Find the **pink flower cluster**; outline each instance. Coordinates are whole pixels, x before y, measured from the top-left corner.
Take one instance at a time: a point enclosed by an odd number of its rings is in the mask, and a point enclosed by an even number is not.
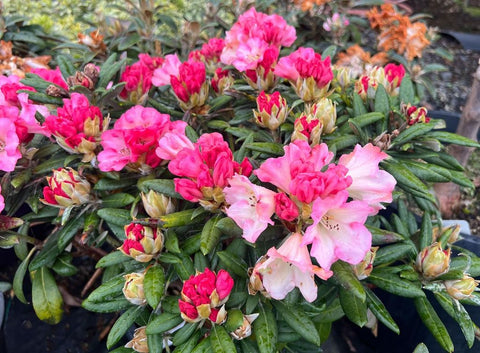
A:
[[[225,46],[225,40],[222,38],[211,38],[208,42],[203,44],[201,50],[195,50],[189,53],[188,59],[192,61],[196,61],[203,62],[207,68],[209,72],[214,72],[217,67],[220,60],[220,56]]]
[[[237,175],[232,178],[229,187],[224,189],[226,203],[230,205],[225,211],[243,230],[245,239],[253,243],[272,221],[271,217],[275,214],[285,222],[295,222],[297,230],[306,226],[304,234],[292,235],[287,242],[299,244],[292,246],[282,246],[279,250],[271,249],[267,255],[271,258],[280,259],[300,268],[302,273],[307,273],[313,282],[313,274],[317,274],[323,279],[331,277],[330,266],[339,259],[352,264],[360,263],[371,246],[371,235],[364,224],[368,216],[376,214],[382,206],[380,202],[391,202],[396,181],[392,176],[378,167],[379,162],[388,156],[378,148],[370,144],[363,146],[357,145],[352,153],[341,156],[337,164],[331,163],[334,154],[329,152],[326,143],[310,147],[307,141],[298,140],[285,147],[285,153],[283,157],[267,159],[254,173],[261,181],[270,183],[277,187],[277,192],[252,184],[247,178]],[[283,286],[282,294],[274,297],[274,281],[263,283],[267,291],[276,299],[281,299],[287,294],[292,283],[306,283],[294,281],[291,276],[299,277],[291,273],[287,276],[279,276],[290,284]],[[273,260],[261,263],[256,271],[261,275],[273,270],[268,265],[286,267]],[[323,270],[312,267],[310,256],[315,257]],[[309,300],[315,296],[316,291],[303,295]],[[311,244],[310,252],[306,247]],[[308,288],[315,288],[314,284]]]
[[[81,153],[85,155],[83,161],[87,162],[93,159],[101,134],[108,126],[109,119],[104,119],[99,108],[90,104],[86,96],[78,93],[72,93],[69,99],[63,99],[64,106],[57,109],[57,115],[51,115],[46,118],[45,125],[48,129],[55,137],[59,145],[70,153]]]
[[[27,87],[20,83],[20,78],[13,75],[8,77],[0,76],[0,170],[8,172],[13,171],[17,162],[22,156],[19,148],[21,144],[29,142],[33,137],[34,132],[48,136],[48,131],[38,123],[35,117],[37,112],[43,115],[48,115],[48,110],[46,107],[34,104],[29,101],[27,93],[17,93],[18,90],[34,90],[30,87]]]
[[[61,72],[58,66],[54,69],[50,69],[40,68],[34,69],[30,72],[37,75],[38,75],[46,81],[50,82],[66,90],[68,92],[69,88],[63,77]]]
[[[152,83],[156,86],[170,85],[179,101],[182,109],[186,110],[197,107],[203,106],[208,96],[208,84],[206,80],[206,71],[204,63],[191,59],[181,64],[177,54],[167,55],[163,64],[154,71],[152,79]]]
[[[234,161],[233,154],[228,145],[223,139],[222,135],[218,133],[203,134],[194,145],[185,138],[179,137],[179,134],[168,134],[161,141],[157,154],[163,158],[172,159],[168,167],[171,173],[180,177],[174,179],[175,190],[187,200],[194,202],[199,202],[204,207],[212,210],[222,206],[224,199],[223,190],[228,184],[234,174],[249,175],[253,168],[246,157],[241,163]]]
[[[218,308],[224,304],[228,299],[234,284],[233,279],[227,271],[221,270],[216,274],[206,267],[204,272],[192,276],[184,282],[181,294],[181,298],[178,302],[182,318],[188,322],[196,322],[204,320],[208,318],[214,323],[220,324],[226,319],[226,312],[224,307]]]
[[[145,173],[159,165],[161,160],[155,152],[159,145],[159,139],[169,132],[174,132],[183,135],[186,123],[181,121],[170,121],[170,116],[166,114],[162,114],[152,108],[147,108],[140,106],[134,106],[125,112],[115,123],[113,129],[103,132],[101,136],[103,151],[98,154],[98,165],[101,171],[119,171],[126,167],[132,170],[139,171]]]
[[[239,17],[238,20],[226,34],[225,43],[225,47],[221,56],[221,61],[225,64],[232,65],[241,72],[245,72],[252,85],[265,90],[272,86],[274,77],[273,74],[273,68],[277,61],[281,46],[291,47],[296,38],[295,28],[289,25],[281,16],[275,14],[269,15],[256,11],[255,8],[251,8]]]
[[[163,64],[164,59],[160,57],[152,57],[147,54],[139,54],[139,61],[131,65],[125,67],[125,69],[121,76],[120,81],[126,83],[124,88],[120,95],[121,98],[140,105],[145,99],[152,85],[152,78],[154,70]]]
[[[333,73],[329,56],[322,60],[321,55],[317,53],[311,48],[305,48],[301,47],[289,55],[281,58],[275,68],[274,74],[290,81],[296,91],[297,95],[305,101],[314,101],[326,95],[329,85],[333,78]]]

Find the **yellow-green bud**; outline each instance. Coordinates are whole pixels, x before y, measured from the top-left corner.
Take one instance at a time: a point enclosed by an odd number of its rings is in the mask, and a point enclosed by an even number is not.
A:
[[[450,248],[446,250],[442,250],[440,243],[435,243],[425,248],[418,254],[416,262],[416,269],[422,274],[425,279],[433,279],[449,271],[451,250]]]
[[[175,210],[175,206],[171,198],[163,194],[151,190],[146,194],[141,192],[141,196],[145,211],[150,217],[155,218],[159,218],[167,214],[173,213]]]
[[[136,305],[142,306],[146,304],[146,299],[145,297],[143,284],[144,282],[144,272],[140,273],[132,273],[124,275],[125,283],[122,291],[126,299],[132,303]]]
[[[454,298],[458,300],[465,299],[471,296],[471,295],[475,290],[479,283],[480,282],[467,275],[464,275],[463,279],[457,280],[452,280],[444,281],[444,284],[449,295]]]

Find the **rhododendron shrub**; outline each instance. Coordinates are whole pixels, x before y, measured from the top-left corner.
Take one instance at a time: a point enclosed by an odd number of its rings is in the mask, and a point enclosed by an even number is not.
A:
[[[80,262],[89,277],[84,284],[83,308],[96,312],[118,312],[106,339],[107,347],[115,351],[157,352],[318,352],[331,323],[344,316],[359,326],[384,325],[398,334],[400,329],[377,294],[380,290],[412,299],[419,314],[447,351],[454,351],[430,300],[436,300],[461,322],[469,345],[473,345],[473,327],[463,303],[479,305],[477,292],[480,258],[458,246],[460,227],[443,227],[431,184],[452,181],[466,188],[473,185],[445,147],[454,143],[477,148],[478,143],[441,130],[442,122],[427,115],[414,80],[423,80],[421,63],[406,45],[401,57],[354,45],[341,52],[330,41],[342,45],[355,39],[350,30],[362,25],[357,14],[365,14],[386,33],[381,40],[398,33],[391,19],[403,19],[387,7],[369,12],[326,1],[284,2],[289,16],[280,17],[283,2],[269,4],[269,15],[242,1],[229,6],[212,1],[207,8],[211,24],[188,22],[179,36],[166,40],[177,24],[145,0],[131,7],[132,22],[119,37],[102,28],[80,38],[83,44],[73,46],[68,56],[60,45],[55,61],[60,67],[27,73],[22,81],[16,76],[0,77],[0,247],[13,247],[21,262],[12,290],[23,303],[30,299],[39,318],[52,324],[62,320],[63,296],[71,302],[68,281],[58,276],[71,276]],[[32,295],[23,292],[26,270],[30,272]],[[120,342],[131,327],[135,333],[122,348]],[[312,20],[318,32],[305,33]],[[286,19],[298,19],[297,31]],[[222,18],[232,9],[241,15]]]

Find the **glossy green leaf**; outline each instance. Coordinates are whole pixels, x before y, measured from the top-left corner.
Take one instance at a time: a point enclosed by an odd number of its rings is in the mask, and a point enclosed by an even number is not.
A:
[[[187,280],[189,277],[195,273],[195,270],[193,262],[190,257],[182,253],[183,254],[179,254],[180,262],[175,263],[173,264],[177,274],[183,281]]]
[[[173,198],[180,199],[184,199],[181,195],[175,191],[174,181],[169,179],[156,179],[152,180],[148,180],[144,181],[139,184],[139,188],[143,189],[152,190]]]
[[[272,301],[276,310],[283,318],[289,326],[293,329],[306,340],[320,347],[320,338],[317,330],[314,324],[306,313],[301,310],[298,306],[287,306],[284,302],[280,301]]]
[[[354,116],[360,116],[367,113],[367,108],[366,110],[365,104],[360,96],[355,92],[353,94],[353,104]]]
[[[350,294],[358,298],[362,301],[365,301],[365,291],[363,286],[360,282],[357,277],[354,273],[350,265],[340,260],[332,264],[332,270],[335,278],[340,284],[344,289],[348,290]]]
[[[63,312],[63,299],[53,276],[46,267],[42,267],[31,274],[33,278],[32,283],[32,303],[36,314],[39,319],[50,324],[56,324],[60,322]]]
[[[85,218],[84,214],[79,217],[70,219],[66,225],[59,231],[59,237],[57,242],[57,246],[62,252],[74,237],[79,231],[79,230],[83,229]]]
[[[381,322],[387,327],[395,333],[400,334],[400,330],[399,328],[384,305],[380,300],[375,294],[374,292],[368,288],[365,288],[366,292],[366,302],[368,307],[377,318]]]
[[[379,268],[375,268],[372,272],[368,278],[368,281],[381,288],[382,289],[394,294],[405,297],[414,298],[419,297],[423,297],[426,295],[423,291],[419,282],[417,283],[406,280],[401,279],[397,274],[390,271]]]
[[[425,212],[422,218],[422,222],[420,232],[419,245],[419,249],[420,251],[426,247],[432,244],[432,227],[431,216],[429,212]]]
[[[326,306],[325,310],[323,310],[321,314],[315,317],[313,320],[316,323],[327,323],[336,321],[344,316],[345,314],[342,308],[340,301],[338,297],[336,297],[333,301]]]
[[[117,193],[115,194],[109,195],[103,198],[102,201],[102,207],[109,208],[120,208],[128,205],[134,202],[136,198],[129,194],[125,193]]]
[[[202,216],[192,217],[194,210],[190,209],[173,213],[160,217],[160,225],[164,228],[169,228],[183,226],[198,223],[203,219]]]
[[[78,272],[78,268],[71,263],[72,259],[72,256],[68,253],[64,253],[59,256],[56,260],[52,267],[52,268],[58,275],[63,276],[71,276],[77,273]]]
[[[128,49],[138,43],[141,39],[140,35],[136,32],[134,32],[122,38],[121,42],[119,43],[118,48],[119,51],[123,51]]]
[[[186,325],[193,325],[191,324],[186,324],[183,328],[176,332],[174,338],[173,337],[174,346],[177,346],[176,347],[173,352],[174,353],[191,353],[194,349],[198,342],[201,336],[200,332],[198,331],[194,332],[188,339],[187,341],[181,344],[180,343],[176,344],[175,343],[175,337],[185,326],[189,327],[191,327]]]
[[[362,128],[372,124],[384,118],[384,114],[381,112],[372,112],[357,116],[348,120],[348,122],[355,122],[356,126],[360,128]]]
[[[179,314],[173,313],[165,312],[158,315],[154,315],[152,320],[148,324],[146,328],[146,334],[159,334],[172,329],[182,322],[183,320]]]
[[[113,208],[104,208],[97,211],[97,215],[108,223],[122,227],[132,222],[132,219],[128,210]]]
[[[117,319],[115,323],[112,327],[108,335],[106,344],[108,349],[115,345],[124,336],[127,331],[134,323],[136,319],[142,312],[144,308],[139,306],[135,306],[130,308],[126,311]]]
[[[110,82],[120,69],[123,63],[124,62],[116,62],[117,57],[117,53],[114,53],[105,61],[101,68],[99,76],[99,80],[96,87],[100,87],[105,88],[109,82]]]
[[[119,180],[112,179],[105,177],[104,177],[97,182],[94,187],[94,190],[99,191],[112,191],[122,189],[129,186],[134,185],[137,179],[135,178],[123,178]],[[108,207],[110,206],[106,206],[104,207]]]
[[[171,229],[164,233],[165,238],[165,242],[164,244],[165,248],[168,252],[175,253],[179,253],[181,252],[177,235],[176,235]]]
[[[253,151],[259,152],[266,153],[276,156],[281,156],[284,154],[283,145],[278,143],[262,142],[255,142],[247,145],[246,148],[247,148]]]
[[[350,135],[343,135],[334,139],[326,141],[327,145],[329,146],[329,150],[341,150],[354,145],[359,142],[359,140],[357,136],[349,134]]]
[[[28,94],[28,98],[34,101],[34,102],[46,104],[50,104],[58,106],[62,106],[63,102],[61,98],[57,97],[50,96],[44,93],[40,92],[36,92],[25,90],[19,90],[18,93],[26,93]]]
[[[272,310],[265,304],[260,304],[258,307],[259,315],[253,323],[253,332],[255,335],[257,343],[260,353],[274,353],[277,351],[276,348],[278,333],[277,322],[274,315]]]
[[[414,246],[410,243],[398,243],[396,244],[388,245],[380,248],[376,253],[374,262],[374,266],[377,266],[381,264],[391,263],[410,254],[412,255],[415,254],[415,250]]]
[[[473,147],[479,148],[480,144],[475,141],[463,136],[445,131],[433,131],[428,134],[428,136],[432,137],[442,142],[454,144],[462,146]]]
[[[200,248],[201,252],[205,255],[211,252],[217,245],[221,235],[221,230],[215,226],[221,217],[220,214],[209,219],[203,228],[201,235],[200,242]]]
[[[378,126],[377,130],[377,134],[380,134],[387,129],[387,124],[390,112],[390,105],[388,95],[383,85],[379,84],[376,89],[374,103],[374,111],[383,113],[385,118],[383,123]]]
[[[165,278],[164,271],[162,267],[158,265],[154,265],[148,269],[144,277],[144,293],[148,304],[154,309],[156,309],[160,302],[164,292],[165,282]]]
[[[420,124],[415,124],[410,126],[401,132],[397,137],[393,139],[391,146],[395,146],[403,144],[410,141],[415,138],[423,136],[434,128],[436,124],[434,123],[422,123]]]
[[[404,238],[402,235],[392,231],[386,230],[371,226],[367,225],[367,229],[371,232],[372,236],[372,245],[382,245],[386,244],[395,243],[404,240]]]
[[[429,351],[427,347],[424,343],[420,343],[415,349],[413,353],[429,353]]]
[[[410,104],[414,104],[415,102],[415,94],[413,85],[410,77],[408,74],[404,76],[400,85],[399,98],[401,103]]]
[[[164,344],[164,339],[163,334],[147,334],[147,342],[149,350],[149,352],[163,352]]]
[[[402,165],[407,168],[415,175],[420,179],[425,181],[432,182],[447,182],[451,180],[451,175],[447,170],[448,176],[445,175],[446,173],[439,174],[433,167],[432,169],[430,164],[413,161],[407,161],[403,160]]]
[[[209,336],[208,336],[198,343],[192,351],[191,353],[211,353],[212,351],[211,341],[211,337]]]
[[[83,308],[89,311],[101,313],[106,313],[117,312],[121,310],[124,310],[132,305],[123,295],[121,297],[113,298],[106,302],[94,302],[86,300],[81,304]]]
[[[366,324],[367,320],[367,307],[366,302],[361,300],[357,297],[350,294],[351,293],[343,288],[339,288],[339,296],[341,305],[344,312],[349,319],[351,321],[360,327],[362,327]]]
[[[214,353],[229,353],[236,352],[236,349],[232,339],[223,326],[214,325],[212,329],[210,337],[211,337],[211,346]]]
[[[122,276],[118,276],[106,282],[101,285],[93,291],[90,294],[84,302],[91,302],[96,303],[107,302],[120,296],[123,296],[122,290],[126,280]]]
[[[54,263],[56,258],[63,250],[58,247],[57,244],[60,234],[59,230],[49,236],[47,241],[41,250],[37,254],[31,262],[29,266],[29,271],[34,271],[44,266],[50,266]]]
[[[55,59],[59,67],[63,77],[66,81],[68,77],[73,76],[74,76],[77,70],[73,64],[72,59],[71,57],[68,57],[64,55],[57,55]]]
[[[96,265],[96,268],[102,268],[119,264],[129,260],[131,258],[124,254],[120,251],[115,251],[109,254],[108,254],[101,259],[100,259]]]
[[[418,297],[414,298],[414,302],[416,309],[425,325],[445,351],[450,352],[454,352],[454,347],[451,339],[448,332],[440,318],[438,316],[433,307],[426,297]]]
[[[229,217],[223,217],[216,223],[216,227],[222,231],[222,232],[230,237],[239,237],[243,234],[243,230]]]
[[[14,277],[12,285],[15,295],[19,301],[25,304],[28,304],[24,294],[23,287],[23,283],[25,275],[27,271],[29,262],[31,257],[35,251],[34,247],[29,253],[25,259],[21,262],[16,271]]]
[[[243,278],[248,278],[248,266],[244,259],[235,254],[228,251],[220,251],[216,253],[221,260],[225,265],[227,270]]]
[[[452,298],[447,294],[439,292],[434,293],[435,297],[444,310],[458,323],[464,335],[470,349],[473,345],[475,340],[475,329],[474,324],[470,316],[466,310],[461,303],[456,300]]]
[[[178,346],[188,341],[197,330],[199,325],[198,323],[186,323],[183,327],[176,331],[173,337],[172,342],[174,346]]]

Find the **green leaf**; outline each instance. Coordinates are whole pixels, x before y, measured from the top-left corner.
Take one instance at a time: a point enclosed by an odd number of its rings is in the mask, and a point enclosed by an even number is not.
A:
[[[357,127],[362,128],[372,124],[378,121],[383,119],[385,115],[381,112],[371,112],[352,118],[348,119],[348,123],[353,122],[355,123]]]
[[[381,112],[385,118],[383,124],[381,124],[377,130],[377,134],[379,134],[386,130],[390,111],[390,105],[387,92],[386,93],[385,87],[381,84],[379,84],[375,93],[374,110],[377,112]]]
[[[45,80],[36,74],[28,73],[26,73],[25,78],[20,81],[22,83],[27,86],[33,87],[34,88],[38,91],[44,92],[52,83]]]
[[[111,253],[106,255],[101,259],[100,259],[96,265],[96,268],[102,268],[122,263],[129,260],[130,258],[120,251],[115,251]]]
[[[364,288],[353,271],[350,265],[340,260],[332,264],[332,270],[334,274],[335,279],[339,282],[342,287],[348,291],[352,295],[358,298],[362,301],[365,301],[366,296]]]
[[[400,234],[396,233],[392,231],[381,229],[376,227],[370,226],[367,225],[367,229],[371,232],[372,236],[372,245],[382,245],[386,244],[395,243],[404,240],[404,237]]]
[[[71,219],[59,232],[59,237],[57,242],[57,246],[62,252],[71,241],[81,228],[83,229],[85,218],[84,214],[79,217]]]
[[[475,329],[474,324],[470,316],[461,303],[447,295],[443,293],[438,292],[434,293],[435,297],[444,310],[458,323],[464,335],[470,349],[473,345],[475,340]]]
[[[244,259],[239,256],[228,251],[219,251],[216,253],[223,263],[224,263],[227,270],[243,278],[248,278],[248,266]]]
[[[82,304],[83,308],[89,311],[101,313],[117,312],[125,309],[133,305],[123,296],[112,299],[107,302],[93,302],[85,300]]]
[[[35,258],[31,262],[29,266],[29,271],[34,271],[44,266],[52,266],[56,258],[63,250],[58,248],[57,243],[59,236],[59,230],[49,236],[47,241],[41,251],[36,254]]]
[[[329,146],[329,150],[334,150],[338,151],[354,145],[359,142],[359,140],[357,136],[349,134],[350,135],[343,135],[334,139],[326,141],[327,145]]]
[[[230,336],[226,331],[224,327],[217,325],[213,325],[210,337],[211,337],[211,346],[214,353],[231,353],[236,352],[235,346]]]
[[[132,222],[132,219],[129,211],[124,209],[110,208],[104,208],[97,211],[97,215],[108,223],[122,227]]]
[[[448,352],[454,352],[454,347],[448,332],[441,320],[438,316],[433,307],[426,297],[417,297],[419,298],[414,298],[414,302],[416,309],[425,325],[433,335],[442,347],[444,349]]]
[[[181,252],[177,235],[171,230],[173,229],[170,229],[164,234],[165,238],[165,245],[164,243],[165,248],[168,252],[175,253],[179,253]]]
[[[71,263],[72,259],[72,255],[68,254],[70,253],[64,253],[59,256],[56,260],[52,267],[52,268],[58,275],[63,276],[72,276],[78,272],[78,268]]]
[[[404,130],[395,138],[394,138],[392,142],[391,147],[399,145],[404,144],[408,142],[417,137],[422,137],[428,132],[435,128],[436,123],[422,123],[420,124],[416,124],[409,126]]]
[[[77,70],[73,64],[72,59],[71,57],[68,57],[64,55],[59,55],[55,58],[63,77],[66,81],[68,77],[73,76],[74,76]]]
[[[236,224],[234,220],[229,217],[223,217],[216,223],[216,227],[222,231],[222,233],[223,233],[231,237],[239,237],[243,234],[243,230]]]
[[[245,339],[240,341],[241,353],[258,353],[258,351],[257,347],[253,341],[245,340]]]
[[[147,334],[159,334],[172,329],[182,322],[183,320],[179,314],[173,313],[165,312],[158,315],[154,315],[153,319],[147,324],[146,331]]]
[[[301,311],[298,306],[289,306],[280,301],[273,300],[272,302],[276,310],[283,318],[289,326],[293,329],[306,340],[320,347],[320,338],[317,330],[314,324],[305,312]]]
[[[125,280],[122,275],[117,277],[113,278],[106,282],[101,285],[92,292],[90,294],[84,302],[91,302],[96,303],[107,302],[120,296],[123,296],[122,290],[124,286]]]
[[[435,203],[435,199],[432,195],[427,187],[422,181],[406,168],[402,167],[400,163],[394,162],[390,160],[389,162],[383,161],[382,164],[383,168],[388,172],[394,176],[397,181],[399,186],[407,192],[411,193],[415,196],[421,197],[431,201]]]
[[[137,318],[142,312],[144,308],[139,306],[135,306],[130,308],[126,311],[120,316],[112,327],[108,335],[106,344],[108,349],[115,345],[124,336],[127,331],[134,323]]]
[[[144,291],[147,302],[153,309],[156,309],[160,302],[164,292],[165,282],[165,277],[163,267],[156,265],[149,268],[144,277]]]
[[[199,342],[191,352],[192,353],[211,353],[212,351],[211,341],[211,337],[209,336]]]
[[[221,235],[221,230],[215,226],[221,217],[220,214],[209,219],[203,228],[201,235],[200,242],[200,249],[203,254],[206,255],[212,251],[217,245]]]
[[[115,194],[109,195],[103,198],[102,201],[102,207],[109,208],[120,208],[128,205],[134,202],[136,198],[129,194],[125,193],[117,193]]]
[[[387,269],[377,268],[372,271],[367,280],[382,289],[394,294],[405,297],[413,298],[420,297],[426,296],[421,287],[420,283],[416,283],[401,279],[397,274]]]
[[[321,54],[322,59],[324,59],[328,56],[333,59],[335,55],[337,50],[337,46],[335,45],[329,45],[328,47],[323,50],[322,55]]]
[[[426,247],[432,244],[432,227],[431,216],[429,212],[425,212],[422,218],[422,222],[420,232],[419,245],[419,249],[420,251]]]
[[[401,103],[409,104],[414,104],[415,97],[414,88],[410,77],[408,74],[404,76],[400,85],[399,98]]]
[[[274,315],[272,309],[261,303],[258,305],[259,315],[253,323],[253,332],[255,335],[257,343],[260,353],[275,353],[276,351],[277,339],[278,335],[277,322]]]
[[[181,195],[175,191],[174,181],[169,179],[156,179],[152,180],[148,180],[144,181],[139,184],[139,188],[143,190],[145,188],[149,190],[153,190],[160,193],[164,194],[164,195],[178,199],[184,199]]]
[[[176,263],[173,264],[177,273],[178,276],[184,281],[188,279],[191,275],[195,273],[195,270],[194,265],[190,257],[182,253],[183,254],[179,254],[180,262]]]
[[[400,330],[399,328],[384,305],[376,295],[373,291],[367,287],[365,288],[366,294],[366,302],[368,307],[377,318],[381,322],[387,327],[395,333],[400,334]]]
[[[50,96],[44,93],[25,90],[19,90],[18,93],[27,93],[29,98],[30,99],[37,103],[50,104],[58,106],[62,106],[63,102],[61,98],[55,97]],[[34,169],[36,169],[40,166],[36,166],[38,167]],[[62,165],[63,167],[63,162]]]
[[[31,274],[33,278],[32,283],[32,299],[33,307],[38,318],[50,324],[56,324],[60,322],[63,312],[63,299],[53,276],[46,267],[42,267]]]
[[[457,134],[444,131],[433,131],[428,134],[429,137],[432,137],[442,142],[454,144],[462,146],[473,147],[479,148],[480,144],[475,141],[463,136]]]
[[[167,228],[178,227],[198,223],[204,218],[201,215],[197,217],[192,217],[195,210],[189,209],[190,210],[185,210],[173,213],[160,217],[160,223],[163,228]]]
[[[197,331],[199,323],[186,323],[183,327],[176,331],[173,337],[172,342],[174,346],[178,346],[181,345],[189,340],[192,335]]]
[[[363,101],[361,97],[355,92],[353,94],[353,104],[354,116],[359,116],[363,115],[367,113],[367,110]]]
[[[415,349],[413,353],[429,353],[427,346],[423,343],[420,343]]]
[[[374,266],[376,266],[387,263],[391,263],[410,254],[415,254],[415,249],[412,243],[397,243],[399,244],[388,245],[381,248],[377,251],[374,262]]]
[[[15,273],[12,285],[15,295],[19,301],[25,304],[28,304],[23,291],[23,283],[24,279],[28,266],[29,261],[31,257],[35,251],[34,247],[29,253],[27,256],[21,263],[18,267]]]
[[[402,165],[407,168],[415,175],[420,179],[429,182],[446,182],[451,181],[452,177],[450,173],[447,169],[443,169],[443,171],[438,167],[436,168],[430,164],[414,161],[408,161],[402,160]]]
[[[130,34],[122,39],[118,46],[118,50],[121,51],[127,50],[128,49],[138,43],[141,39],[140,35],[136,32]]]
[[[343,288],[339,288],[339,296],[341,305],[344,312],[349,319],[351,321],[360,327],[362,327],[366,324],[367,320],[367,307],[366,303],[355,296],[351,295],[348,291]]]
[[[108,58],[102,66],[100,72],[99,76],[99,80],[97,84],[97,87],[105,88],[109,82],[113,79],[124,63],[124,59],[119,62],[115,62],[117,57],[116,52]]]
[[[255,143],[250,143],[246,145],[246,149],[247,148],[253,151],[259,152],[266,153],[277,156],[281,156],[284,154],[283,145],[278,143],[262,142],[253,142]]]
[[[105,177],[104,177],[97,182],[94,187],[95,192],[96,191],[111,191],[121,189],[135,184],[137,180],[136,178],[123,178],[119,180],[112,179]]]
[[[343,311],[340,301],[338,297],[337,297],[322,311],[321,315],[319,315],[314,318],[314,322],[317,323],[327,323],[336,321],[343,317],[345,314]]]

